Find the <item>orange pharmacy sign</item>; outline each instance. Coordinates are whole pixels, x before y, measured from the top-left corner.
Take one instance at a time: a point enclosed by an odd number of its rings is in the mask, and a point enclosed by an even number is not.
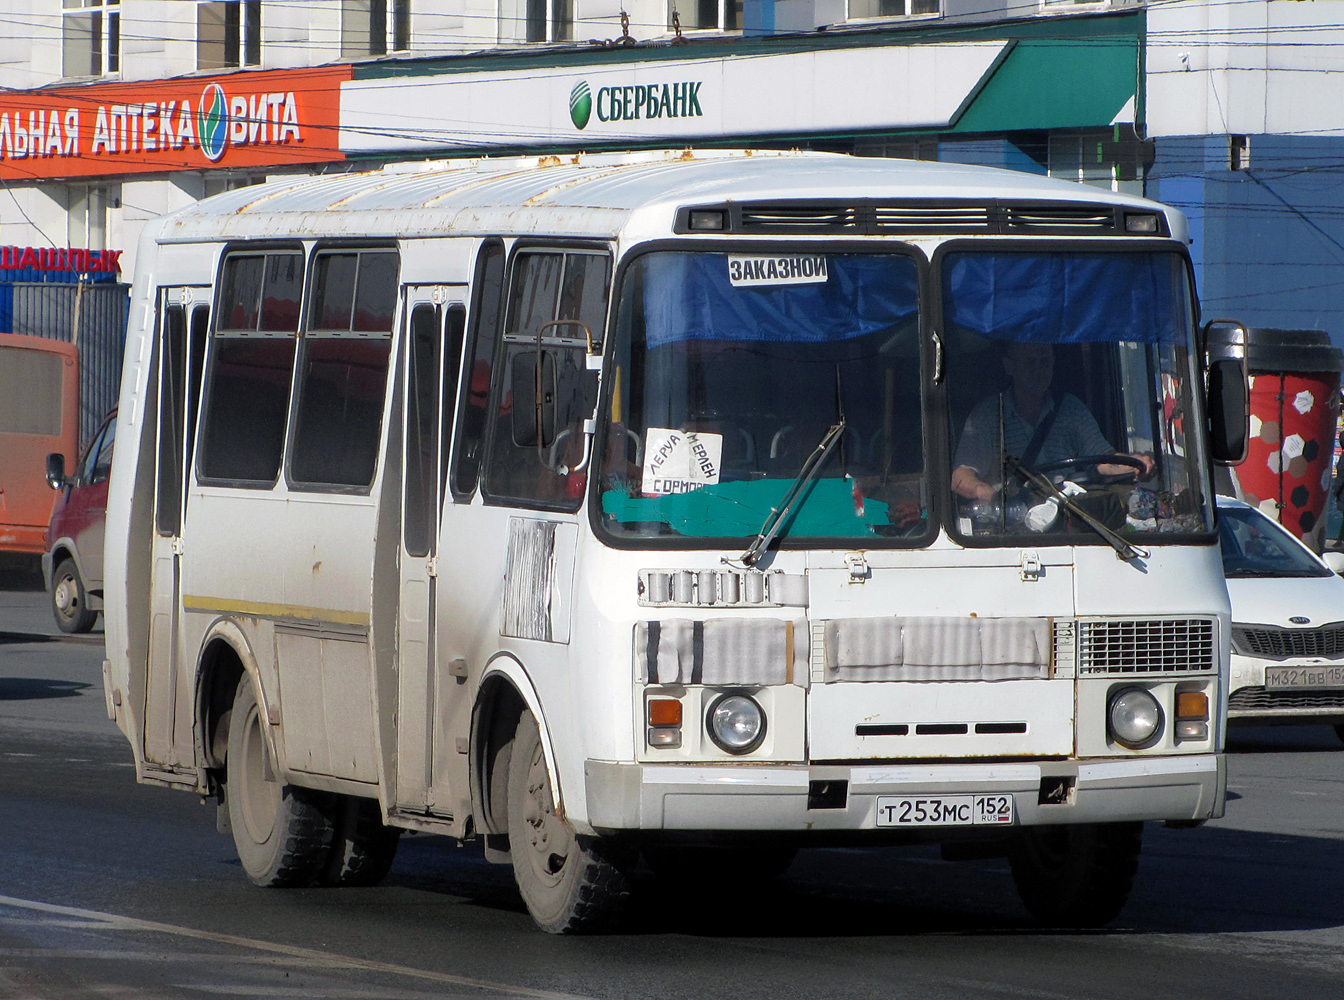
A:
[[[351,78],[350,65],[306,69],[233,73],[215,76],[98,84],[58,89],[0,92],[0,180],[17,181],[240,167],[272,168],[345,159],[338,146],[341,83]]]

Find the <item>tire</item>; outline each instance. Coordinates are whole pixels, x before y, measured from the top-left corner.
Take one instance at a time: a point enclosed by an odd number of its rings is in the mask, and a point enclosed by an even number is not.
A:
[[[698,887],[706,883],[730,879],[737,883],[761,884],[773,881],[783,875],[793,863],[797,853],[795,848],[769,845],[753,847],[700,845],[672,845],[661,844],[645,846],[644,858],[656,876],[669,883]]]
[[[249,878],[260,887],[294,887],[315,884],[327,863],[333,836],[333,825],[323,808],[323,796],[266,776],[264,729],[251,680],[245,675],[239,684],[232,709],[226,763],[226,798],[230,827],[240,861]]]
[[[1335,724],[1334,728],[1336,735],[1344,743],[1344,724]]]
[[[67,557],[60,561],[53,572],[50,596],[53,614],[60,630],[68,634],[87,633],[94,627],[98,612],[88,607],[85,587],[73,560]]]
[[[529,713],[522,713],[513,741],[509,765],[507,816],[511,858],[516,882],[529,912],[541,930],[556,934],[585,933],[609,927],[623,911],[631,893],[627,873],[633,859],[601,840],[576,835],[568,822],[555,813],[553,792],[536,723]]]
[[[345,795],[334,795],[330,815],[333,827],[333,838],[320,881],[325,885],[347,887],[377,885],[385,878],[395,859],[401,833],[399,828],[384,826],[377,800]]]
[[[1141,848],[1142,823],[1122,823],[1024,827],[1009,852],[1012,876],[1024,905],[1039,924],[1055,927],[1088,928],[1105,926],[1118,915],[1130,894]]]

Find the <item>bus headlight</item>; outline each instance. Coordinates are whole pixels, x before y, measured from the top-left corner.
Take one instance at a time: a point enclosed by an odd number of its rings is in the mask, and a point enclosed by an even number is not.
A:
[[[740,694],[725,694],[713,702],[709,709],[706,724],[711,739],[720,749],[732,754],[746,754],[757,748],[764,738],[766,725],[764,712],[756,701],[748,696]]]
[[[1162,710],[1155,697],[1149,691],[1139,688],[1127,688],[1112,696],[1108,712],[1108,724],[1111,737],[1120,744],[1130,748],[1140,748],[1153,742],[1160,730],[1162,723]]]

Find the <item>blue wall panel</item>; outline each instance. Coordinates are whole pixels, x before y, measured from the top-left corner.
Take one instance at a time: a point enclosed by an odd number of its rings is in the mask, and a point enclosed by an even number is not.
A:
[[[1344,138],[1251,135],[1248,170],[1229,170],[1227,136],[1158,139],[1146,189],[1149,196],[1181,209],[1192,219],[1193,254],[1205,317],[1232,317],[1253,326],[1326,330],[1336,346],[1344,347]]]

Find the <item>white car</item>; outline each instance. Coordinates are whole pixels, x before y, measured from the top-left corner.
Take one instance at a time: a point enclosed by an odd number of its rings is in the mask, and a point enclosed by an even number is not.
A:
[[[1233,618],[1229,722],[1331,724],[1344,740],[1344,581],[1318,556],[1263,512],[1233,498],[1217,497],[1221,549]]]

